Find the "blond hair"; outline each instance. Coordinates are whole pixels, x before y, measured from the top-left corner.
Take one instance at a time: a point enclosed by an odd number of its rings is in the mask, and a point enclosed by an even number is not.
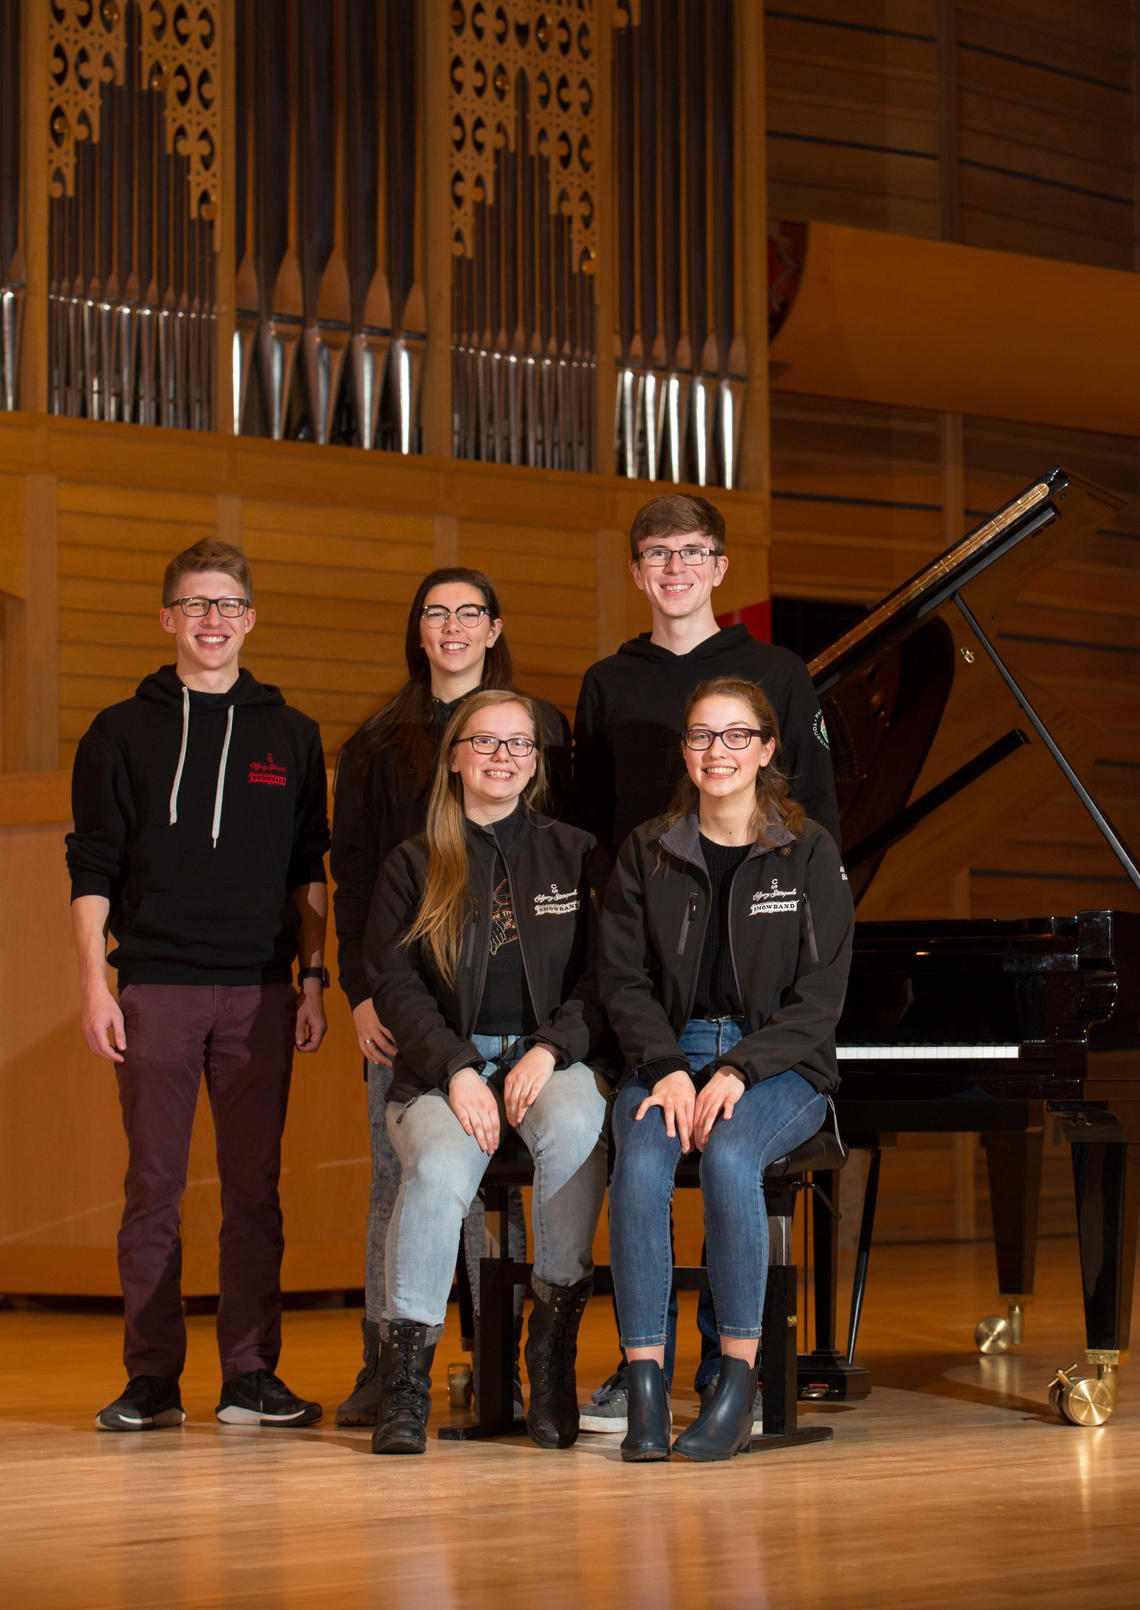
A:
[[[462,779],[449,768],[451,750],[467,728],[485,709],[514,703],[525,709],[536,745],[536,770],[520,796],[526,809],[539,809],[546,795],[546,773],[541,724],[533,700],[512,690],[484,689],[472,694],[451,717],[442,739],[429,792],[424,836],[428,851],[423,893],[417,915],[401,943],[421,942],[447,985],[455,984],[465,926],[473,910]]]

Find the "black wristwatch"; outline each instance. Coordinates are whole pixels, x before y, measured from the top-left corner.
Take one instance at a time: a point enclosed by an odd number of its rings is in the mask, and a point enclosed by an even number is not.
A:
[[[330,988],[330,977],[326,967],[310,967],[300,969],[297,976],[298,983],[311,979],[317,979],[321,982],[322,988]]]

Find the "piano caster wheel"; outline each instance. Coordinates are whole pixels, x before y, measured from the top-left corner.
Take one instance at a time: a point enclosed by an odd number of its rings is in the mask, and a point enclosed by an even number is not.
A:
[[[470,1408],[473,1400],[473,1383],[471,1366],[464,1362],[449,1365],[447,1382],[449,1408],[460,1409]]]
[[[1075,1364],[1067,1370],[1059,1370],[1049,1388],[1050,1405],[1061,1418],[1074,1425],[1099,1426],[1106,1422],[1115,1407],[1115,1396],[1112,1383],[1102,1377],[1070,1379],[1071,1373],[1079,1367]]]
[[[979,1321],[975,1329],[974,1338],[978,1351],[986,1355],[997,1355],[1005,1353],[1013,1340],[1011,1323],[1005,1316],[990,1315]]]
[[[996,1355],[1005,1353],[1011,1345],[1018,1345],[1023,1340],[1023,1302],[1009,1301],[1007,1316],[991,1315],[981,1319],[975,1329],[974,1338],[978,1350],[985,1355]]]

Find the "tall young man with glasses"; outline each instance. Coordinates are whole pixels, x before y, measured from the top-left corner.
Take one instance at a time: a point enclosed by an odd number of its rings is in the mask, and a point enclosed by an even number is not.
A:
[[[327,902],[323,857],[328,845],[324,760],[317,725],[238,665],[244,642],[255,621],[249,567],[240,549],[208,538],[177,556],[165,570],[160,622],[174,640],[175,662],[144,678],[133,697],[99,714],[78,747],[73,774],[74,829],[67,841],[85,1039],[93,1053],[115,1065],[129,1154],[118,1254],[125,1309],[126,1389],[95,1418],[98,1429],[125,1432],[180,1425],[185,1417],[178,1388],[187,1346],[180,1291],[180,1212],[200,1079],[205,1075],[216,1131],[222,1213],[217,1331],[223,1384],[216,1414],[222,1423],[292,1426],[319,1420],[321,1405],[298,1398],[275,1374],[280,1349],[282,1225],[277,1186],[293,1051],[315,1052],[325,1034],[323,949]],[[118,1000],[107,985],[107,962],[118,970]]]
[[[698,686],[719,676],[734,676],[760,685],[772,706],[781,732],[783,764],[795,799],[840,842],[833,770],[823,721],[806,666],[793,652],[754,639],[743,625],[719,628],[711,601],[728,568],[723,515],[706,499],[671,493],[650,500],[637,512],[630,531],[630,573],[650,605],[651,628],[587,670],[576,709],[573,756],[573,821],[593,834],[614,855],[631,830],[665,811],[681,773],[680,731],[686,702]],[[582,1430],[620,1432],[627,1430],[624,1363],[582,1411]],[[709,1298],[703,1292],[697,1313],[702,1335],[702,1356],[695,1383],[698,1393],[712,1390],[720,1367],[719,1344]],[[665,1375],[671,1382],[675,1344],[676,1298],[673,1294]]]

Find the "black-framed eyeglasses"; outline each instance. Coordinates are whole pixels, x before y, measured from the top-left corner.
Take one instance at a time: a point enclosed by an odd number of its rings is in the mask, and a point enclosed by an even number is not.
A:
[[[639,556],[640,561],[651,567],[666,567],[674,556],[679,557],[684,564],[693,568],[702,564],[710,557],[714,555],[714,550],[706,546],[686,545],[677,549],[668,548],[663,546],[653,546],[641,550]]]
[[[506,748],[511,757],[524,758],[531,756],[537,746],[534,739],[521,736],[513,736],[504,739],[488,734],[477,734],[458,738],[452,741],[451,748],[465,742],[470,744],[475,753],[486,756],[495,755],[501,746]]]
[[[421,611],[421,617],[434,627],[444,627],[453,615],[464,625],[471,626],[477,624],[481,617],[490,614],[488,605],[463,604],[452,610],[440,605],[425,605]]]
[[[708,750],[715,739],[720,738],[727,749],[740,751],[748,748],[754,737],[764,738],[762,730],[743,727],[733,727],[719,732],[703,728],[688,729],[682,733],[682,741],[688,749],[699,752]]]
[[[191,617],[203,617],[209,614],[211,606],[216,606],[219,615],[225,618],[239,618],[245,614],[251,600],[238,596],[211,598],[199,596],[190,596],[173,600],[166,607],[172,609],[178,606],[184,615]]]

